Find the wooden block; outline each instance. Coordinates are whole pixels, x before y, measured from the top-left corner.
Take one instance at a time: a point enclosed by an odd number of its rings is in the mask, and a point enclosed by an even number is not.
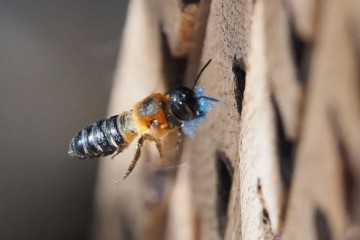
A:
[[[240,208],[242,239],[274,239],[279,232],[281,225],[282,210],[285,195],[280,174],[280,163],[277,150],[277,136],[275,116],[272,100],[272,83],[271,79],[272,75],[271,68],[279,58],[274,55],[272,59],[267,56],[269,44],[273,43],[276,38],[287,38],[284,34],[284,29],[280,26],[285,22],[280,2],[267,3],[266,1],[257,1],[254,7],[254,18],[250,40],[251,42],[247,67],[248,71],[246,77],[246,85],[244,93],[243,110],[241,114],[240,133],[239,137],[240,145],[239,151],[240,183]],[[275,71],[282,74],[288,72],[291,67],[279,65]],[[275,14],[273,21],[268,22],[269,15]],[[278,49],[277,56],[283,54],[282,49]],[[278,27],[275,31],[278,35],[271,34],[273,30]],[[279,79],[284,82],[289,79]],[[275,4],[276,7],[272,8],[271,4]],[[277,94],[281,94],[280,90]]]
[[[359,67],[359,57],[356,53],[355,35],[348,31],[349,25],[346,8],[342,1],[330,1],[319,6],[322,12],[315,37],[314,50],[310,70],[303,126],[297,157],[294,184],[292,188],[283,237],[285,239],[359,239],[359,189],[359,169],[360,121]]]
[[[207,27],[200,66],[212,58],[212,62],[204,72],[199,82],[206,87],[206,93],[221,100],[208,115],[206,120],[199,126],[195,140],[188,139],[191,143],[191,155],[188,160],[190,164],[190,184],[192,188],[193,209],[198,223],[198,231],[196,235],[199,239],[220,239],[227,234],[227,225],[233,226],[229,232],[234,232],[235,239],[239,239],[241,235],[241,224],[238,214],[228,214],[228,207],[230,212],[235,208],[239,209],[239,203],[238,199],[239,193],[239,166],[238,147],[239,125],[242,96],[246,70],[245,65],[248,46],[247,38],[250,30],[251,14],[251,3],[244,1],[212,1]],[[234,175],[234,182],[229,186],[225,182]],[[188,79],[194,79],[196,76],[188,76]]]

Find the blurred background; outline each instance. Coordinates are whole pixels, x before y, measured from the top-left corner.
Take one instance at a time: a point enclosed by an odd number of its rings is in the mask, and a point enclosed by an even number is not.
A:
[[[122,28],[126,15],[127,1],[109,0],[57,1],[41,0],[25,1],[0,1],[0,105],[1,111],[0,124],[1,128],[0,143],[1,152],[0,169],[0,239],[89,239],[97,164],[97,160],[83,161],[72,159],[67,155],[69,141],[75,133],[89,124],[106,116],[109,95],[116,63]]]

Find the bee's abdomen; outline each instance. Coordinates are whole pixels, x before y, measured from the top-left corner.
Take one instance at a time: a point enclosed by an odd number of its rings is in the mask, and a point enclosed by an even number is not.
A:
[[[121,126],[124,121],[125,116],[121,115],[117,115],[109,118],[105,120],[101,120],[95,123],[90,125],[79,132],[73,137],[70,143],[69,149],[68,153],[73,157],[77,157],[83,159],[89,157],[97,157],[109,155],[113,154],[116,151],[122,151],[129,143],[125,139],[123,135],[123,127]]]

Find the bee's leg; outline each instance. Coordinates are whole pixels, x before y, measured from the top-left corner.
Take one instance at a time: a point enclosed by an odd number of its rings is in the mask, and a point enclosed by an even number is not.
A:
[[[177,148],[177,152],[179,153],[180,151],[180,147],[182,142],[183,134],[182,129],[183,123],[177,119],[177,118],[170,114],[167,114],[166,116],[166,120],[168,121],[170,128],[177,128],[178,130]]]
[[[156,144],[157,149],[160,155],[161,158],[162,156],[162,147],[161,140],[157,138],[156,138],[149,134],[145,134],[144,136],[145,140],[147,140],[155,142]]]
[[[180,148],[183,138],[183,133],[180,129],[178,132],[178,136],[176,144],[176,147],[177,153],[180,153]]]
[[[119,151],[118,149],[115,154],[110,158],[113,159],[119,154],[123,151],[122,150],[121,151],[119,147]]]
[[[174,127],[181,129],[181,128],[183,124],[182,122],[178,120],[175,116],[171,114],[167,114],[165,117],[168,123],[170,128],[176,128]]]
[[[134,158],[129,166],[127,171],[124,175],[121,180],[117,181],[116,184],[118,184],[120,183],[127,178],[134,168],[141,154],[141,148],[142,148],[144,143],[146,139],[146,138],[145,134],[144,136],[141,136],[137,143],[137,149]]]

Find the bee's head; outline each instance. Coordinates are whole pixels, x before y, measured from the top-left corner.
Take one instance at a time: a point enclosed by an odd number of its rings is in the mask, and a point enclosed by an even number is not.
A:
[[[170,108],[175,117],[179,119],[179,120],[186,121],[194,119],[202,115],[202,114],[199,110],[199,106],[198,99],[194,91],[186,87],[177,87],[172,89],[168,92],[168,93],[170,97]]]
[[[185,87],[177,87],[172,89],[167,93],[170,97],[170,109],[173,115],[179,120],[184,121],[188,121],[203,117],[210,111],[210,107],[213,103],[218,101],[218,100],[204,95],[204,90],[202,87],[198,87],[197,83],[202,73],[210,63],[211,58],[202,68],[196,78],[193,85],[192,89]]]

